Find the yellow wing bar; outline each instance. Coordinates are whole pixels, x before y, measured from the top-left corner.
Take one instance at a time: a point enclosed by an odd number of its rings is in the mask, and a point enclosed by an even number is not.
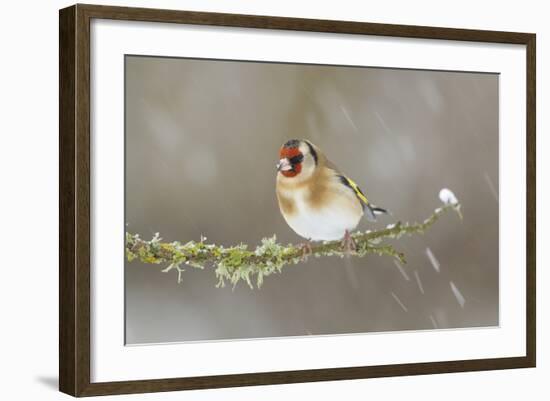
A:
[[[355,182],[349,178],[345,176],[341,175],[340,177],[343,183],[354,190],[358,198],[366,205],[370,204],[369,203],[368,199]]]

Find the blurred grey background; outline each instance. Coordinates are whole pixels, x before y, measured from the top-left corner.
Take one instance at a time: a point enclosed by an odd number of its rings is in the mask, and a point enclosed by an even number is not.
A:
[[[407,255],[408,265],[398,267],[390,257],[371,256],[361,259],[322,258],[284,269],[282,274],[267,277],[262,288],[251,290],[244,283],[217,289],[214,270],[187,269],[178,285],[176,272],[161,273],[162,266],[134,262],[125,264],[126,344],[269,337],[487,326],[499,325],[498,234],[498,75],[492,74],[183,59],[126,56],[126,229],[148,239],[158,231],[166,241],[199,240],[202,233],[212,243],[230,245],[242,242],[255,246],[261,238],[275,234],[282,243],[301,241],[280,216],[275,194],[275,168],[281,143],[292,138],[306,138],[317,144],[342,171],[351,176],[375,203],[394,212],[373,225],[364,219],[358,229],[381,227],[396,221],[421,221],[440,205],[438,193],[441,188],[450,187],[463,205],[464,221],[450,212],[422,236],[406,237],[392,243]]]

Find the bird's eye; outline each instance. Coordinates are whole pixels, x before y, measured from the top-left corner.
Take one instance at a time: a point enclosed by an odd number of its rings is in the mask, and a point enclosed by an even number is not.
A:
[[[289,161],[292,165],[299,164],[302,162],[304,157],[303,154],[299,154],[299,155],[293,157],[289,159]]]

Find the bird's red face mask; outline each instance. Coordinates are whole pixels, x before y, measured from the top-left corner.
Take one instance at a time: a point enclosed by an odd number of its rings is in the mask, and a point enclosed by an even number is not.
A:
[[[304,156],[301,152],[298,147],[289,147],[283,146],[280,150],[279,155],[280,159],[277,165],[277,170],[286,177],[294,177],[300,173],[302,169],[302,164]]]

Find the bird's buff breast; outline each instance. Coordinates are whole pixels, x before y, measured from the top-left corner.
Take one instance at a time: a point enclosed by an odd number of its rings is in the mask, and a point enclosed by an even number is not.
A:
[[[362,212],[358,212],[354,198],[349,199],[347,196],[338,196],[331,200],[328,204],[321,207],[312,207],[308,201],[308,196],[307,191],[299,191],[295,190],[290,193],[281,194],[293,204],[291,213],[282,210],[282,213],[287,223],[296,233],[302,237],[316,241],[325,241],[338,240],[343,238],[346,230],[352,231],[357,225],[362,216]]]

